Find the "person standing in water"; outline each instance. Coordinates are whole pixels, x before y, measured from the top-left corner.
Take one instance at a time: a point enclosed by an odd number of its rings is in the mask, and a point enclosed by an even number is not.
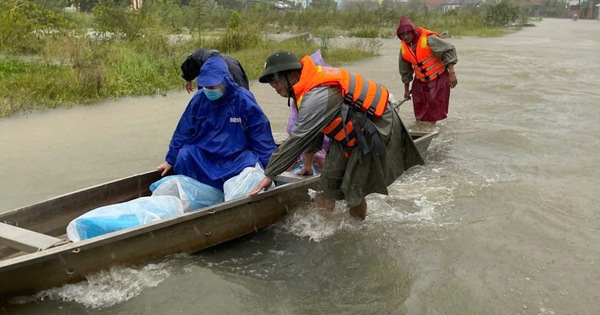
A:
[[[441,39],[437,33],[414,25],[408,18],[401,16],[397,30],[397,35],[401,42],[401,48],[399,58],[399,72],[405,89],[404,100],[412,97],[415,117],[417,123],[414,129],[423,131],[432,129],[437,121],[447,118],[450,95],[450,89],[458,85],[454,67],[458,60],[455,46]],[[412,81],[412,88],[409,86]]]

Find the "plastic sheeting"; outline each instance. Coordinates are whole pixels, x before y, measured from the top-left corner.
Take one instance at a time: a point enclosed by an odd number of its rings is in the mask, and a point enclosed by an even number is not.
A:
[[[150,189],[152,192],[152,196],[173,196],[177,197],[181,200],[184,212],[195,210],[208,206],[225,201],[223,192],[211,186],[202,183],[190,177],[182,175],[173,175],[171,176],[167,176],[150,185]]]
[[[183,213],[183,207],[180,199],[173,196],[154,196],[150,197],[141,197],[127,202],[100,207],[90,211],[71,221],[67,227],[67,238],[73,242],[87,239],[108,233],[136,226],[175,216]]]
[[[224,183],[224,191],[225,201],[241,198],[245,197],[252,189],[256,187],[261,180],[265,177],[264,172],[261,166],[257,163],[254,167],[248,167],[244,169],[238,175],[231,178]],[[273,183],[271,187],[274,187]]]
[[[152,196],[139,198],[126,202],[99,207],[86,213],[71,221],[67,227],[67,235],[68,239],[75,242],[116,231],[176,216],[190,211],[194,211],[224,201],[224,194],[220,190],[199,182],[189,177],[181,175],[166,176],[150,185]]]

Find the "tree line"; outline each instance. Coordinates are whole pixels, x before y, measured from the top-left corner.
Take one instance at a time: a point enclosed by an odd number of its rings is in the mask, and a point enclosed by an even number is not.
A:
[[[182,87],[179,65],[196,48],[213,48],[234,56],[241,61],[252,79],[258,76],[266,58],[273,50],[286,49],[305,55],[321,49],[327,61],[334,66],[376,55],[380,46],[378,38],[394,38],[399,16],[405,15],[421,26],[440,32],[447,31],[454,35],[499,36],[505,33],[507,25],[525,25],[527,21],[523,8],[510,0],[504,0],[496,5],[444,12],[425,7],[423,0],[412,0],[407,5],[385,0],[380,4],[373,2],[351,2],[342,10],[333,5],[331,0],[315,0],[312,7],[277,11],[271,3],[236,0],[144,0],[141,10],[132,10],[130,0],[0,0],[0,117],[28,109],[92,103],[105,98],[132,95],[166,94],[170,90]],[[280,42],[269,39],[268,33],[297,33],[308,32],[317,37],[317,41],[310,39]],[[333,47],[328,40],[339,35],[364,38],[351,47]],[[74,4],[80,8],[76,13],[63,9]]]

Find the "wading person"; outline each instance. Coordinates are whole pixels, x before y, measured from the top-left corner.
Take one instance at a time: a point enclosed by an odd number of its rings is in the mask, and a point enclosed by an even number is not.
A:
[[[189,176],[204,184],[214,187],[222,191],[224,182],[230,178],[239,174],[244,168],[253,167],[258,163],[264,168],[276,147],[269,121],[250,91],[239,87],[232,78],[222,58],[210,58],[203,64],[197,83],[203,87],[201,92],[194,95],[185,110],[173,134],[166,157],[166,161],[159,166],[164,177],[172,168],[174,173]]]
[[[425,130],[433,128],[436,122],[447,117],[450,95],[450,89],[457,85],[457,78],[455,73],[454,66],[458,61],[455,46],[439,38],[437,33],[414,25],[409,19],[404,16],[400,19],[396,34],[401,41],[401,49],[399,59],[399,72],[405,89],[404,99],[412,98],[416,123],[415,130]],[[412,88],[409,86],[412,81]]]
[[[249,83],[245,72],[238,60],[230,56],[224,55],[219,50],[197,49],[181,64],[182,76],[185,81],[186,92],[190,93],[194,91],[194,85],[192,81],[197,78],[204,63],[209,59],[213,57],[219,57],[223,59],[227,65],[229,72],[237,84],[245,89],[249,89]],[[199,90],[203,87],[196,82]]]
[[[312,157],[313,166],[313,170],[319,175],[323,167],[325,159],[328,150],[330,138],[328,137],[324,137],[322,149],[316,152]],[[293,127],[297,119],[298,113],[298,109],[293,100],[290,105],[290,114],[286,128],[288,135],[290,134]],[[317,51],[310,55],[310,57],[317,66],[321,66],[330,67],[323,59],[322,55],[320,50]],[[298,158],[297,162],[292,165],[289,170],[295,172],[300,169],[303,165],[304,159],[304,153]]]
[[[315,201],[319,208],[333,210],[336,200],[345,200],[352,216],[364,219],[367,212],[365,197],[371,193],[388,194],[387,187],[407,169],[423,161],[409,134],[388,100],[389,92],[385,87],[361,76],[343,69],[316,66],[310,56],[306,56],[300,61],[292,52],[280,51],[269,56],[266,61],[266,65],[259,79],[260,83],[269,83],[280,96],[293,100],[298,109],[298,116],[289,137],[273,154],[265,170],[265,177],[249,195],[253,195],[270,186],[274,177],[286,170],[301,153],[305,152],[305,162],[299,174],[312,174],[311,165],[312,156],[320,149],[325,135],[331,138],[329,148],[321,174],[321,189]]]

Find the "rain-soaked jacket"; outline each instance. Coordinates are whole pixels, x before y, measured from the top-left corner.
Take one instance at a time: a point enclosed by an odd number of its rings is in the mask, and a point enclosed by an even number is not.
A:
[[[381,117],[364,117],[371,121],[384,145],[386,152],[385,156],[380,156],[377,152],[375,144],[369,135],[365,134],[367,144],[373,151],[366,153],[356,147],[349,148],[338,141],[331,141],[320,178],[323,195],[329,199],[345,200],[348,207],[353,207],[361,203],[364,197],[371,193],[388,194],[387,187],[399,177],[404,171],[413,166],[424,163],[422,158],[396,111],[387,103],[388,108]],[[342,105],[345,101],[342,89],[336,85],[315,86],[303,94],[296,121],[287,140],[274,152],[264,173],[272,179],[287,169],[302,152],[316,152],[312,149],[321,147],[324,135],[321,131],[335,119],[340,116]],[[315,77],[317,67],[308,56],[301,60],[302,67],[299,86]],[[355,112],[356,116],[367,116],[363,112]]]
[[[246,167],[253,167],[259,161],[264,169],[276,147],[269,121],[252,94],[235,83],[222,59],[218,58],[211,58],[202,66],[203,75],[212,75],[222,77],[225,89],[222,97],[214,101],[209,100],[201,89],[194,95],[184,112],[173,135],[166,158],[167,162],[174,166],[174,172],[192,177],[201,182],[222,190],[224,181],[238,174]]]
[[[310,79],[300,80],[293,88],[295,96],[297,100],[297,107],[300,108],[303,97],[309,91],[318,86],[326,86],[335,85],[340,87],[345,98],[348,104],[352,104],[352,106],[345,106],[340,112],[340,116],[336,117],[331,123],[321,131],[331,138],[342,143],[347,146],[352,147],[358,143],[360,145],[359,139],[363,139],[363,148],[366,153],[370,150],[364,142],[364,138],[360,129],[365,128],[374,136],[378,138],[375,130],[368,119],[357,120],[352,117],[351,113],[355,110],[369,113],[370,116],[381,117],[387,108],[389,93],[385,87],[356,73],[351,73],[344,69],[317,66],[313,63],[309,62],[303,62],[303,72],[309,72],[312,74]],[[384,155],[385,149],[380,142],[378,147]]]

